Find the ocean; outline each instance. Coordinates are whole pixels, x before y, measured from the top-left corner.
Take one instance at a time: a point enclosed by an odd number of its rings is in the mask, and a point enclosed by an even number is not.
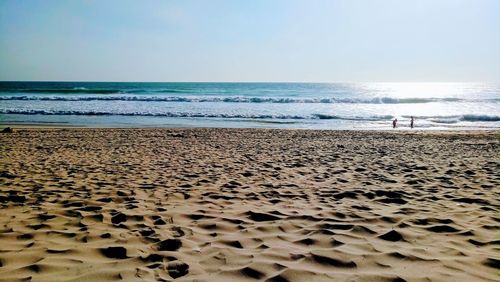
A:
[[[55,125],[93,127],[220,127],[243,128],[294,128],[317,129],[392,129],[392,119],[398,119],[398,129],[408,129],[411,115],[415,118],[415,129],[500,129],[500,84],[486,83],[155,83],[137,82],[0,82],[0,125]]]

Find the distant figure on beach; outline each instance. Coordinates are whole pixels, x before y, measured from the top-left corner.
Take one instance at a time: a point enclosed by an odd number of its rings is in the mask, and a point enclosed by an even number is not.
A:
[[[410,127],[413,128],[414,126],[414,120],[413,116],[411,116]]]
[[[393,128],[396,128],[397,124],[397,119],[394,119],[393,122]]]

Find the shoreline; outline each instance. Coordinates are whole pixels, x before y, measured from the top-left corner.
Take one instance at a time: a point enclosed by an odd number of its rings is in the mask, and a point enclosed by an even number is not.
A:
[[[69,280],[155,280],[250,281],[254,280],[285,281],[498,281],[498,226],[500,207],[498,196],[499,131],[386,131],[180,128],[163,129],[55,128],[14,129],[14,133],[0,134],[0,211],[8,216],[0,217],[0,277],[8,280],[33,279],[38,281]]]
[[[350,129],[340,128],[336,129],[320,128],[289,128],[267,127],[227,127],[195,126],[190,127],[188,126],[120,126],[122,127],[106,126],[74,125],[55,123],[51,124],[41,123],[29,123],[25,124],[21,123],[0,123],[0,130],[7,127],[10,127],[14,129],[81,129],[95,129],[130,130],[153,129],[157,130],[182,129],[188,130],[195,129],[212,129],[217,130],[221,129],[228,130],[250,130],[254,129],[259,130],[291,130],[330,131],[377,132],[428,132],[496,132],[500,132],[500,128],[484,127],[477,127],[473,128],[465,127],[459,127],[455,128],[451,127],[447,128],[422,128],[416,127],[412,129],[408,127],[401,127],[394,129],[389,126],[386,128],[354,128]]]

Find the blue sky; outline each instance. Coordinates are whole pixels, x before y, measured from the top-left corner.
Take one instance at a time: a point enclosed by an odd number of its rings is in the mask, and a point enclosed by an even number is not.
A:
[[[0,0],[0,80],[139,81],[296,81],[319,82],[366,81],[500,81],[500,1],[494,0],[293,0],[133,1],[102,1]]]

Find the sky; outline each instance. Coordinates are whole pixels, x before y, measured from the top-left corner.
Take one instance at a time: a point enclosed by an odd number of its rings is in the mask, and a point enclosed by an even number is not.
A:
[[[163,1],[95,0],[66,1],[48,0],[0,0],[0,80],[103,81],[186,81],[231,82],[424,82],[500,82],[500,1],[496,0],[214,0],[167,0]]]

